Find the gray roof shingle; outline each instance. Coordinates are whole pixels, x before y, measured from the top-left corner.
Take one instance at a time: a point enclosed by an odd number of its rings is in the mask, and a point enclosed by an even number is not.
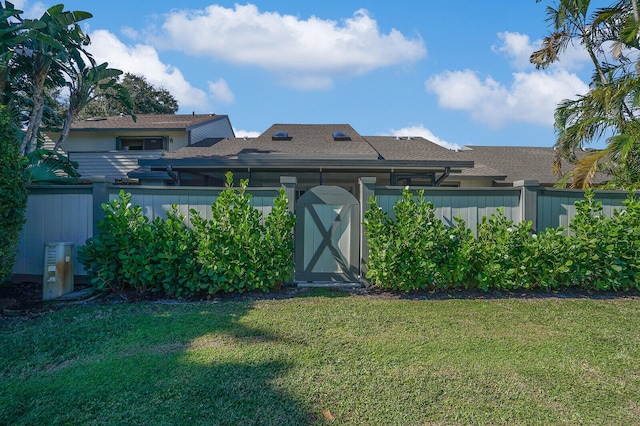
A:
[[[71,127],[72,131],[113,130],[132,130],[155,129],[164,129],[185,130],[197,125],[226,118],[226,115],[204,114],[139,114],[135,123],[130,115],[121,115],[105,117],[98,117],[74,122]]]
[[[173,153],[167,153],[166,158],[171,159],[214,157],[223,157],[231,159],[259,155],[265,155],[271,158],[286,156],[297,156],[307,158],[333,158],[378,159],[378,154],[374,148],[348,124],[274,124],[257,138],[228,138],[217,141],[210,140],[206,143],[202,142],[197,145],[188,146]],[[333,135],[335,131],[341,131],[349,135],[349,140],[334,140]],[[284,140],[275,140],[271,137],[277,132],[288,132],[289,139]]]
[[[542,184],[554,184],[558,178],[552,171],[556,151],[552,148],[538,147],[498,146],[465,146],[460,153],[462,159],[470,160],[496,170],[507,176],[503,183],[512,183],[518,180],[537,180]],[[462,172],[462,174],[472,176],[474,172],[472,168]]]

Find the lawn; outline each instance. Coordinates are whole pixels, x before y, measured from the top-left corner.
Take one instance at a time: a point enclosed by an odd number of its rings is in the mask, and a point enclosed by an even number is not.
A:
[[[560,298],[505,299],[389,300],[335,293],[320,292],[284,300],[174,304],[143,303],[69,307],[34,319],[0,319],[0,424],[15,424],[284,425],[333,424],[375,425],[452,424],[640,424],[640,298],[582,299]]]

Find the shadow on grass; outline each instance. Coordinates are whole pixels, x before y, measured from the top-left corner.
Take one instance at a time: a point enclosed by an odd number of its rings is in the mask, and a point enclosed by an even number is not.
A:
[[[56,362],[42,364],[27,372],[23,366],[5,374],[0,389],[3,402],[0,408],[0,424],[161,424],[182,425],[210,424],[301,425],[313,423],[315,418],[305,406],[275,383],[291,368],[291,364],[265,345],[277,344],[276,338],[268,333],[242,324],[241,319],[253,308],[250,303],[201,304],[198,308],[175,305],[126,305],[84,311],[85,317],[75,316],[64,332],[56,329],[24,344],[37,345],[33,359],[25,360],[27,366],[48,357]],[[66,350],[68,359],[64,359],[59,352]],[[88,311],[94,312],[90,319]]]

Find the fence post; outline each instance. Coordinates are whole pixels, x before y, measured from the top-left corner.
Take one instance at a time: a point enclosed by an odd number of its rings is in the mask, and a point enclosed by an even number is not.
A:
[[[539,182],[536,180],[520,180],[514,182],[512,186],[521,188],[521,219],[526,222],[531,221],[532,225],[531,231],[534,233],[538,233],[537,213],[538,203],[538,194]]]
[[[290,212],[295,213],[295,189],[297,182],[297,178],[289,176],[280,176],[280,182],[286,193],[289,209]]]
[[[369,205],[368,201],[371,196],[375,196],[375,191],[376,177],[362,177],[359,179],[360,209],[360,269],[359,273],[361,282],[367,282],[365,277],[366,275],[366,264],[368,260],[369,252],[367,240],[364,231],[364,227],[363,225],[365,212],[369,210]]]
[[[105,213],[102,207],[102,203],[109,203],[107,185],[111,182],[104,176],[91,176],[92,185],[93,215],[93,236],[96,236],[99,232],[98,227],[98,223],[104,219]]]

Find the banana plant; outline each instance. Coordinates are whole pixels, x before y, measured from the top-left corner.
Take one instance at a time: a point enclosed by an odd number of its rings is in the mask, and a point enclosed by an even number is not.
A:
[[[77,172],[78,163],[70,160],[67,156],[55,151],[44,149],[38,149],[29,153],[25,156],[27,163],[25,169],[25,177],[28,183],[76,183],[81,175]]]

